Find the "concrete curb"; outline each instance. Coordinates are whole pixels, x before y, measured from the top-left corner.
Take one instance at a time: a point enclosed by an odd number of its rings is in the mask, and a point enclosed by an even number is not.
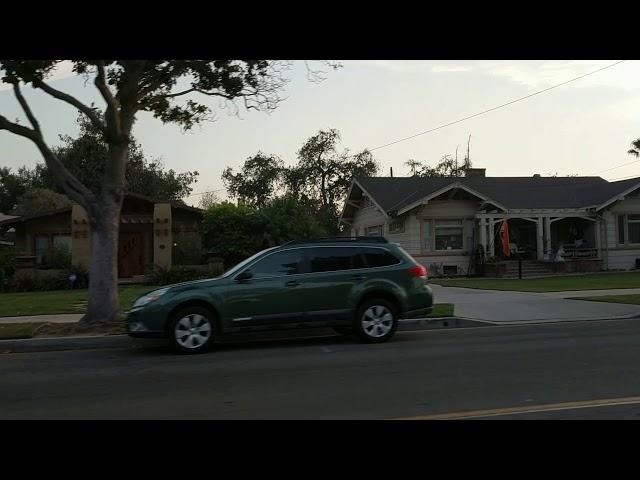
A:
[[[539,319],[515,321],[490,321],[470,318],[468,317],[460,317],[460,319],[480,323],[484,323],[488,326],[507,326],[530,325],[541,324],[564,323],[584,322],[591,321],[606,321],[608,320],[613,321],[617,320],[640,319],[640,313],[635,313],[633,314],[612,316],[600,317],[573,318],[571,319]]]
[[[53,351],[94,349],[117,348],[127,347],[133,345],[133,339],[127,335],[111,335],[107,336],[90,336],[60,337],[6,340],[0,340],[0,353],[24,353]]]
[[[86,336],[42,338],[7,340],[0,340],[0,353],[24,353],[53,351],[125,348],[147,343],[151,345],[151,341],[139,340],[123,334],[104,336]],[[472,326],[485,326],[484,322],[471,319],[463,319],[456,317],[439,317],[431,319],[407,319],[400,320],[398,331],[409,331],[450,328],[462,328]],[[249,336],[253,340],[289,339],[312,336],[310,332],[317,333],[319,329],[309,330],[305,332],[297,331],[278,331],[259,334]],[[242,338],[234,336],[227,339],[232,342],[242,340]],[[333,332],[329,328],[327,332]]]
[[[104,336],[84,336],[5,340],[0,340],[0,353],[23,353],[55,351],[124,348],[140,345],[139,340],[123,334]],[[569,323],[573,322],[640,319],[640,314],[633,314],[629,315],[603,318],[533,320],[510,322],[493,322],[477,319],[461,317],[447,317],[412,319],[402,319],[399,323],[398,331],[415,331],[460,328],[468,328],[506,326],[521,326],[552,323]],[[304,333],[292,330],[292,335],[282,334],[283,332],[272,332],[271,338],[259,335],[251,338],[257,340],[278,340],[300,338]],[[229,341],[237,341],[242,339],[237,337]],[[313,335],[304,334],[305,337]],[[153,341],[147,341],[148,345]]]

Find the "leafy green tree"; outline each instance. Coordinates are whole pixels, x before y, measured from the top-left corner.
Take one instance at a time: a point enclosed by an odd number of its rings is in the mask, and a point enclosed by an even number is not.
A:
[[[266,229],[265,234],[268,246],[280,245],[288,241],[329,236],[331,228],[323,224],[322,219],[317,217],[315,205],[309,202],[301,201],[296,195],[288,194],[272,200],[266,207],[260,209],[260,214],[264,217]]]
[[[67,196],[60,194],[48,189],[40,188],[33,188],[28,190],[19,197],[16,206],[11,213],[12,215],[25,216],[35,215],[69,207],[72,205]]]
[[[276,156],[259,152],[255,155],[247,159],[238,173],[234,173],[232,167],[227,167],[222,174],[222,179],[229,194],[232,198],[236,198],[241,202],[248,205],[260,207],[266,205],[268,201],[274,198],[283,185],[284,162]]]
[[[327,131],[321,130],[315,135],[308,139],[298,152],[298,163],[286,172],[286,180],[289,191],[308,201],[315,202],[319,205],[318,212],[324,223],[329,222],[332,226],[333,233],[337,232],[337,222],[340,210],[353,178],[361,176],[377,176],[379,169],[379,165],[368,150],[351,155],[348,150],[339,151],[338,146],[340,135],[336,129],[331,129]]]
[[[244,205],[238,205],[228,202],[224,202],[213,206],[204,212],[203,219],[203,243],[207,252],[222,257],[227,268],[258,252],[266,246],[265,232],[266,228],[266,219],[258,213],[257,209]]]
[[[280,99],[278,94],[284,83],[278,63],[264,60],[219,60],[215,61],[193,60],[73,60],[73,72],[93,83],[105,104],[104,112],[85,104],[75,97],[52,87],[46,80],[60,62],[56,60],[0,60],[4,83],[10,84],[28,122],[27,126],[0,116],[0,128],[32,141],[40,151],[49,170],[69,198],[83,206],[87,213],[91,228],[92,255],[90,265],[89,296],[87,313],[82,321],[86,324],[111,321],[117,318],[118,307],[117,280],[117,253],[119,230],[119,215],[126,190],[126,172],[132,141],[132,131],[139,111],[148,112],[165,123],[174,123],[186,130],[201,122],[211,118],[212,112],[208,106],[197,101],[198,96],[214,97],[226,101],[242,100],[247,109],[270,110],[276,107]],[[45,140],[40,124],[22,93],[23,85],[28,85],[58,100],[74,107],[87,118],[96,129],[107,146],[107,157],[97,190],[92,189],[72,173]],[[188,87],[176,90],[178,84],[189,83]]]
[[[640,138],[638,139],[637,139],[631,143],[631,147],[632,147],[627,153],[636,157],[637,159],[640,155]]]

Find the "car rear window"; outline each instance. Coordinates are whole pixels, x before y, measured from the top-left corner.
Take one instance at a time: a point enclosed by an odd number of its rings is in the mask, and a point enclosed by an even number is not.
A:
[[[362,250],[368,267],[379,267],[395,265],[401,263],[400,259],[387,250],[379,248],[363,248]]]
[[[365,267],[364,260],[359,249],[351,247],[320,247],[311,249],[309,256],[309,265],[311,273],[346,270],[361,268]]]

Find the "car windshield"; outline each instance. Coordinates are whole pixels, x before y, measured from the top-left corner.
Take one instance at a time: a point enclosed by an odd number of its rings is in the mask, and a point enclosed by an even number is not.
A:
[[[241,262],[233,267],[222,275],[222,279],[228,277],[238,272],[251,262],[265,253],[274,249],[278,247],[271,247],[273,248],[266,249],[257,253]]]

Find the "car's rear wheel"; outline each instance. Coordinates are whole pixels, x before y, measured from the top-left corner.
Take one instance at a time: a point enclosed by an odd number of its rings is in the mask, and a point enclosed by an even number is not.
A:
[[[210,346],[214,337],[216,324],[213,313],[205,308],[197,307],[188,307],[177,312],[174,316],[169,329],[169,337],[174,350],[183,354],[194,354],[201,353],[207,350]]]
[[[355,330],[359,338],[366,343],[380,343],[388,341],[394,334],[398,325],[398,318],[397,309],[394,304],[384,299],[374,298],[362,303],[358,309],[357,315],[354,324]]]

